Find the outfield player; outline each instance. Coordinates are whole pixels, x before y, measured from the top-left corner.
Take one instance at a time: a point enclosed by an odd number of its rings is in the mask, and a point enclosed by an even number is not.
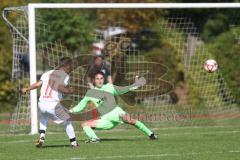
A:
[[[145,82],[145,79],[141,78],[136,80],[134,85],[127,87],[119,88],[115,86],[110,83],[104,84],[104,73],[100,71],[97,71],[94,75],[94,85],[95,85],[94,89],[89,90],[85,96],[79,103],[78,105],[68,111],[72,112],[70,113],[77,113],[82,111],[86,106],[89,101],[92,101],[97,109],[103,111],[100,118],[98,119],[94,119],[86,121],[82,124],[83,129],[86,134],[89,138],[88,142],[93,143],[99,142],[100,140],[96,135],[92,129],[105,130],[111,129],[115,127],[119,124],[129,124],[134,126],[138,129],[140,130],[148,136],[152,140],[158,139],[157,138],[157,136],[141,122],[137,120],[130,117],[130,115],[117,105],[115,101],[114,95],[119,95],[135,89],[141,86],[140,82],[144,80]],[[106,99],[110,99],[111,100],[106,103],[105,103]],[[105,104],[106,105],[102,105],[104,102]],[[112,105],[114,106],[109,106]]]
[[[39,81],[31,85],[30,87],[26,88],[22,88],[21,91],[24,94],[30,91],[31,90],[41,87],[39,102],[38,104],[39,108],[39,122],[40,120],[39,129],[40,127],[39,132],[40,136],[39,139],[36,144],[36,147],[42,147],[44,143],[45,139],[45,135],[47,128],[49,119],[52,119],[55,123],[64,125],[67,134],[70,141],[72,147],[76,148],[79,146],[76,140],[74,129],[70,120],[70,116],[68,114],[69,118],[68,120],[64,120],[59,117],[60,116],[56,114],[56,108],[64,111],[64,107],[59,103],[62,99],[63,93],[67,93],[67,94],[75,92],[73,88],[67,87],[69,76],[68,74],[73,70],[73,60],[67,57],[65,57],[60,60],[60,64],[58,68],[55,70],[51,70],[44,73],[41,77]]]

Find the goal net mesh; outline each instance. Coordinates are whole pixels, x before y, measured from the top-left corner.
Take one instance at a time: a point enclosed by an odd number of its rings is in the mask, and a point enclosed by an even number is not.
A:
[[[78,94],[69,95],[65,95],[64,99],[70,99],[77,103],[88,90],[86,80],[88,68],[95,53],[99,52],[104,56],[104,60],[110,70],[115,85],[122,86],[133,84],[136,75],[144,77],[147,81],[146,85],[134,91],[121,96],[117,97],[119,105],[134,117],[145,122],[152,122],[153,124],[181,126],[216,125],[226,125],[235,119],[239,118],[239,108],[224,77],[221,67],[213,73],[206,72],[203,67],[204,63],[207,59],[216,58],[216,54],[223,54],[221,53],[212,53],[208,46],[202,38],[197,24],[183,14],[174,14],[159,18],[153,25],[142,31],[137,33],[126,27],[124,23],[117,23],[117,18],[107,25],[99,25],[96,19],[96,27],[88,33],[89,40],[84,39],[83,35],[78,42],[79,49],[68,45],[72,42],[66,42],[62,34],[63,31],[54,29],[58,24],[61,25],[64,20],[59,18],[52,19],[50,24],[42,12],[37,10],[36,23],[37,51],[37,75],[38,79],[45,71],[56,68],[59,64],[59,60],[63,57],[69,57],[77,60],[77,67],[70,75],[70,86],[81,88]],[[4,12],[8,13],[7,22],[11,30],[13,42],[13,52],[12,79],[16,85],[16,90],[29,84],[29,52],[28,29],[28,15],[26,7],[6,9]],[[10,132],[29,132],[31,116],[30,115],[30,94],[22,95],[18,94],[18,102],[11,117],[10,126]],[[239,45],[239,37],[240,29],[237,21],[237,17],[233,17],[229,22],[230,26],[229,31],[233,37],[235,46]],[[85,10],[79,9],[69,16],[74,20],[74,16],[89,13]],[[72,22],[83,26],[91,28],[91,23],[87,24],[81,24],[80,22]],[[119,31],[119,34],[111,34],[112,30]],[[54,10],[47,10],[47,12],[54,12]],[[73,32],[72,37],[77,36]],[[77,28],[72,28],[72,30],[77,30]]]

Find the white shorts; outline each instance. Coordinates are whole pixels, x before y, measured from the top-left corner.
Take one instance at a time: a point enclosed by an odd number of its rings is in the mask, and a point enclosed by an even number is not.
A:
[[[56,114],[56,111],[55,113],[57,107],[60,108],[65,108],[58,102],[41,102],[37,103],[39,104],[39,115],[40,119],[49,119],[54,120],[52,121],[58,124],[62,124],[65,123],[67,119],[66,120],[66,116],[64,119],[60,116]],[[68,113],[69,118],[70,120],[70,116]]]

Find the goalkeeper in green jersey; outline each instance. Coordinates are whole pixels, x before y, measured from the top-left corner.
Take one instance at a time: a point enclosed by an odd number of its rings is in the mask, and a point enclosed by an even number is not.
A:
[[[125,87],[121,87],[115,86],[109,83],[104,85],[104,73],[98,70],[93,76],[94,88],[88,91],[83,99],[76,106],[69,110],[72,114],[81,112],[87,105],[88,102],[92,101],[100,114],[100,119],[93,119],[83,122],[82,127],[84,131],[89,138],[87,142],[94,143],[101,141],[96,135],[93,129],[102,130],[107,130],[111,129],[115,127],[119,124],[129,124],[134,126],[148,136],[152,140],[157,139],[157,136],[141,122],[137,120],[130,117],[130,115],[117,105],[114,96],[123,94],[142,86],[147,82],[143,77],[135,79],[135,83],[129,86]]]

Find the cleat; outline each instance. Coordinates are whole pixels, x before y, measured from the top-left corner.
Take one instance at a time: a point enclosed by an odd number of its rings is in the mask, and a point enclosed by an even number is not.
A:
[[[38,148],[42,148],[44,143],[45,138],[43,137],[41,137],[35,144],[36,147]]]
[[[149,137],[150,140],[157,140],[158,138],[153,132]]]
[[[90,139],[84,142],[87,143],[98,143],[102,140],[98,138],[93,138],[91,139]]]
[[[71,144],[71,146],[73,149],[77,149],[81,146],[77,143],[73,144]]]

